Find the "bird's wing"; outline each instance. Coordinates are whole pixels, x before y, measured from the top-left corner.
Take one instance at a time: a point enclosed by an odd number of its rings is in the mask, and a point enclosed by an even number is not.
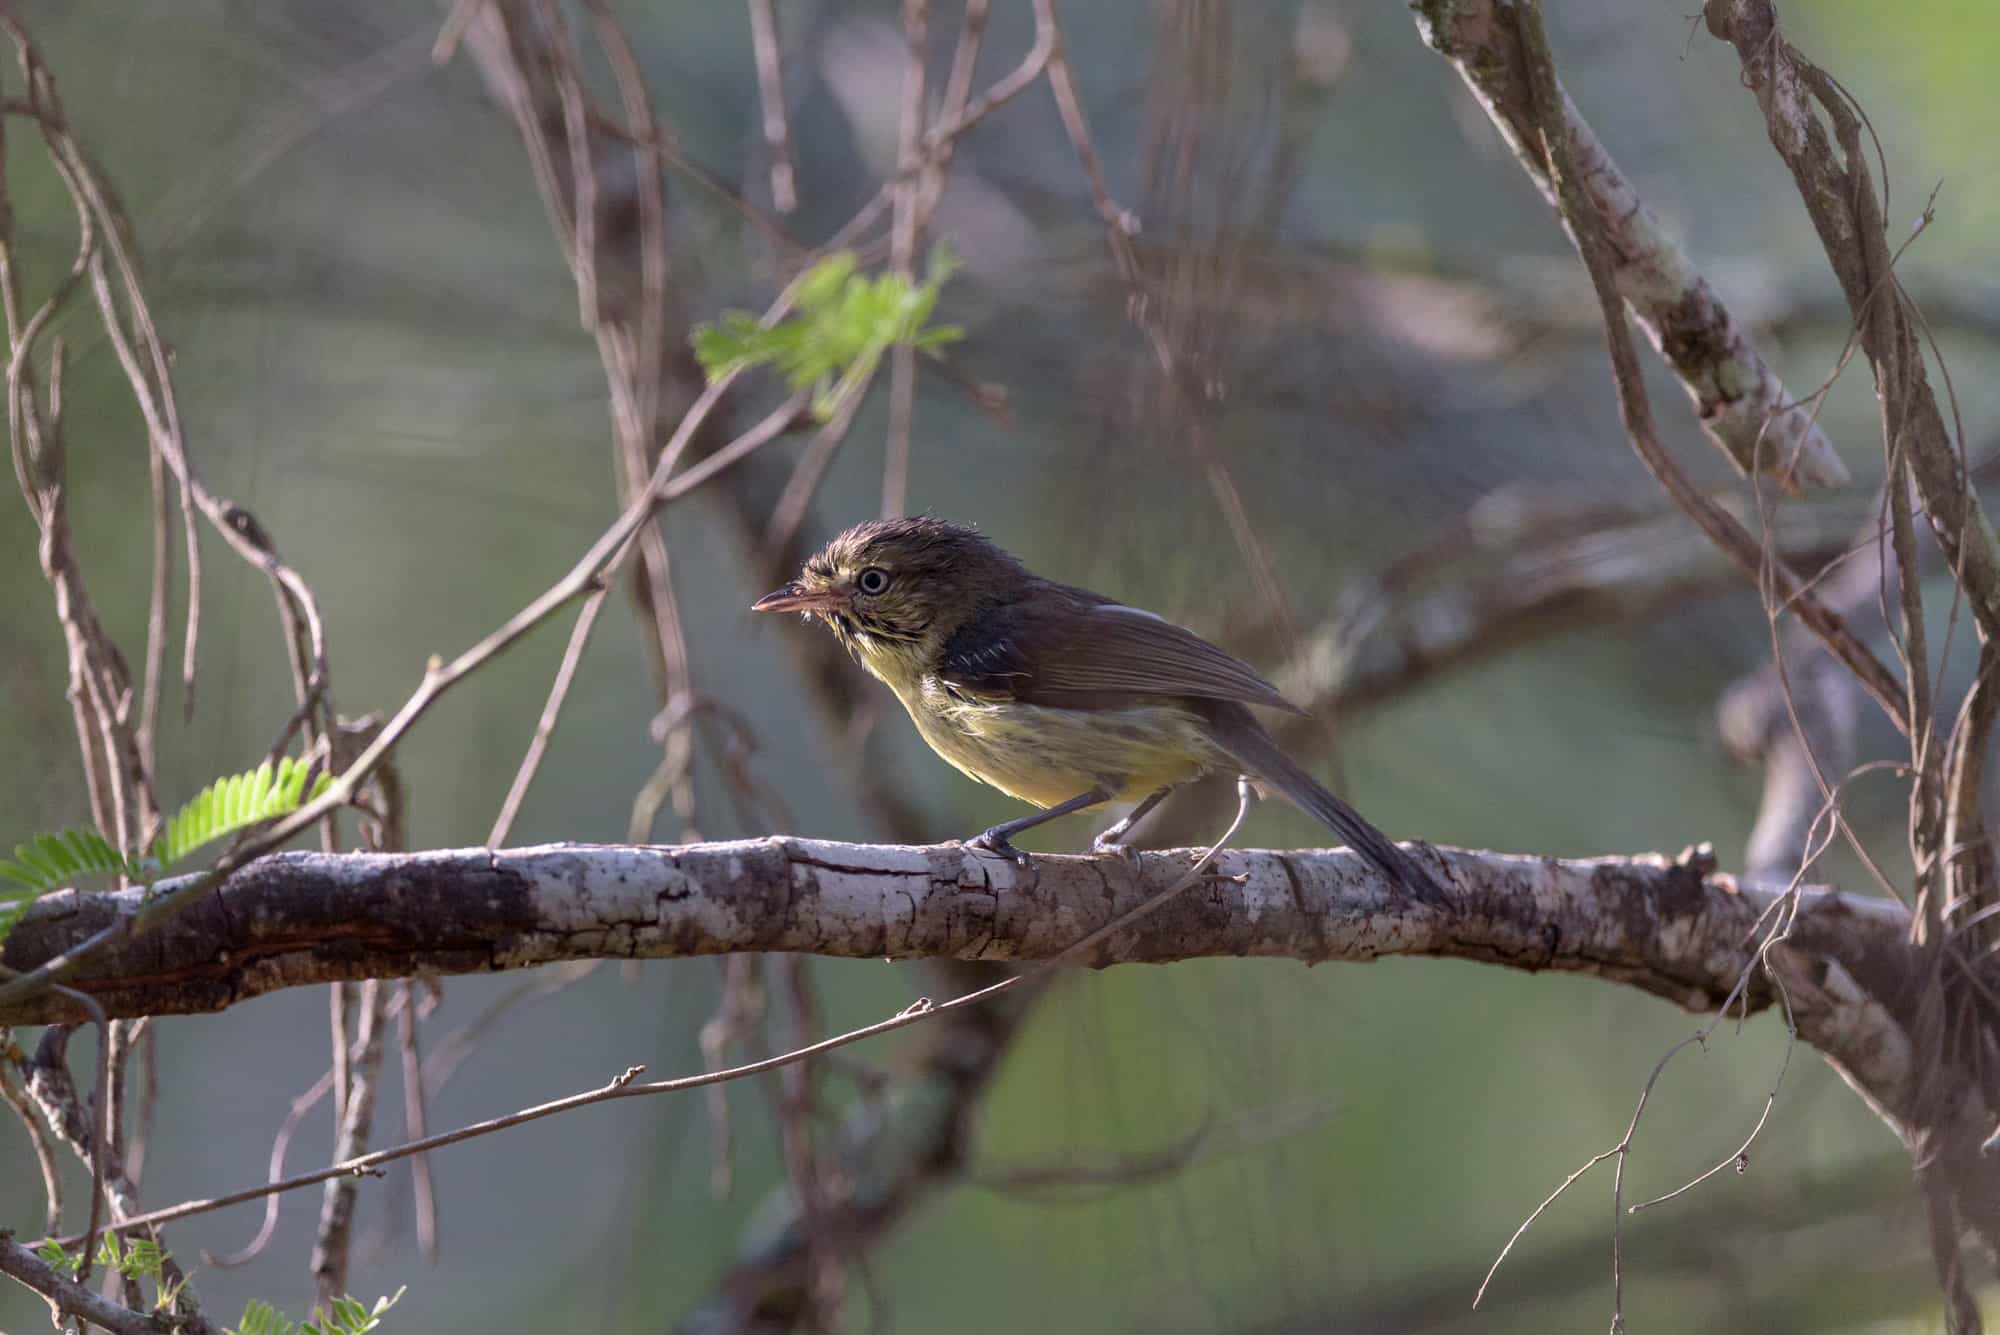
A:
[[[937,675],[947,684],[967,692],[1053,707],[1110,708],[1136,703],[1140,697],[1183,696],[1236,701],[1301,713],[1254,669],[1190,631],[1143,610],[1109,602],[1087,592],[1055,586],[1036,597],[990,609],[955,634],[942,650]]]

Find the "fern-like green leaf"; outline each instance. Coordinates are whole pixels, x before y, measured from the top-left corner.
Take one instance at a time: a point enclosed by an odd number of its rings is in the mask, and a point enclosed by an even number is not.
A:
[[[274,766],[267,760],[255,770],[223,778],[208,786],[169,820],[151,851],[162,867],[173,865],[201,846],[255,824],[288,814],[320,794],[332,780],[322,772],[306,792],[309,764],[284,756]]]
[[[227,1331],[224,1335],[295,1335],[299,1327],[270,1304],[258,1299],[252,1299],[247,1303],[244,1315],[237,1328]]]
[[[79,827],[38,835],[14,848],[13,861],[0,859],[0,940],[38,896],[92,875],[119,875],[148,883],[199,847],[252,825],[286,815],[320,795],[332,781],[324,771],[315,777],[308,763],[284,756],[274,764],[268,760],[252,771],[216,780],[168,821],[145,856],[127,859],[93,828]]]
[[[35,892],[25,888],[11,890],[0,886],[0,941],[4,938],[13,925],[25,912],[35,897]]]
[[[86,827],[77,827],[51,834],[44,833],[14,848],[15,862],[0,861],[0,876],[39,894],[67,885],[86,875],[125,873],[129,863],[96,830]],[[7,892],[0,890],[0,902],[8,898]]]

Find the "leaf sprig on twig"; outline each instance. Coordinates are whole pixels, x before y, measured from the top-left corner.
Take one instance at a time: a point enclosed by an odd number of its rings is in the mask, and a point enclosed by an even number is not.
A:
[[[842,251],[819,262],[800,283],[794,316],[768,326],[741,309],[725,311],[717,322],[698,324],[691,335],[695,352],[710,382],[743,369],[769,364],[783,374],[793,390],[812,390],[812,411],[820,421],[831,419],[845,401],[866,386],[886,352],[904,344],[929,353],[964,336],[960,325],[929,325],[942,286],[959,265],[942,243],[933,250],[924,280],[919,283],[900,273],[863,274],[853,253]]]
[[[219,779],[202,790],[166,823],[144,856],[127,857],[94,828],[78,827],[37,835],[14,848],[14,861],[0,859],[0,939],[35,896],[89,875],[121,875],[148,882],[204,845],[255,824],[287,814],[319,795],[331,780],[323,771],[307,785],[312,767],[304,761],[282,756],[274,765],[269,759],[256,769]]]

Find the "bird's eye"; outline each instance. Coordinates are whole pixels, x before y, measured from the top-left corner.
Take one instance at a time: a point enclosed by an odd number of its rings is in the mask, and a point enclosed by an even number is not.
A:
[[[857,578],[856,585],[860,592],[872,595],[881,593],[889,586],[890,578],[886,571],[875,567],[863,569]]]

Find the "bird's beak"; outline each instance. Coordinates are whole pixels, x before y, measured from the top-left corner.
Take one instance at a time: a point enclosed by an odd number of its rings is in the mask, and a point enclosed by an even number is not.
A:
[[[762,597],[751,605],[751,611],[775,611],[828,612],[846,603],[846,596],[835,590],[812,591],[795,581]]]

